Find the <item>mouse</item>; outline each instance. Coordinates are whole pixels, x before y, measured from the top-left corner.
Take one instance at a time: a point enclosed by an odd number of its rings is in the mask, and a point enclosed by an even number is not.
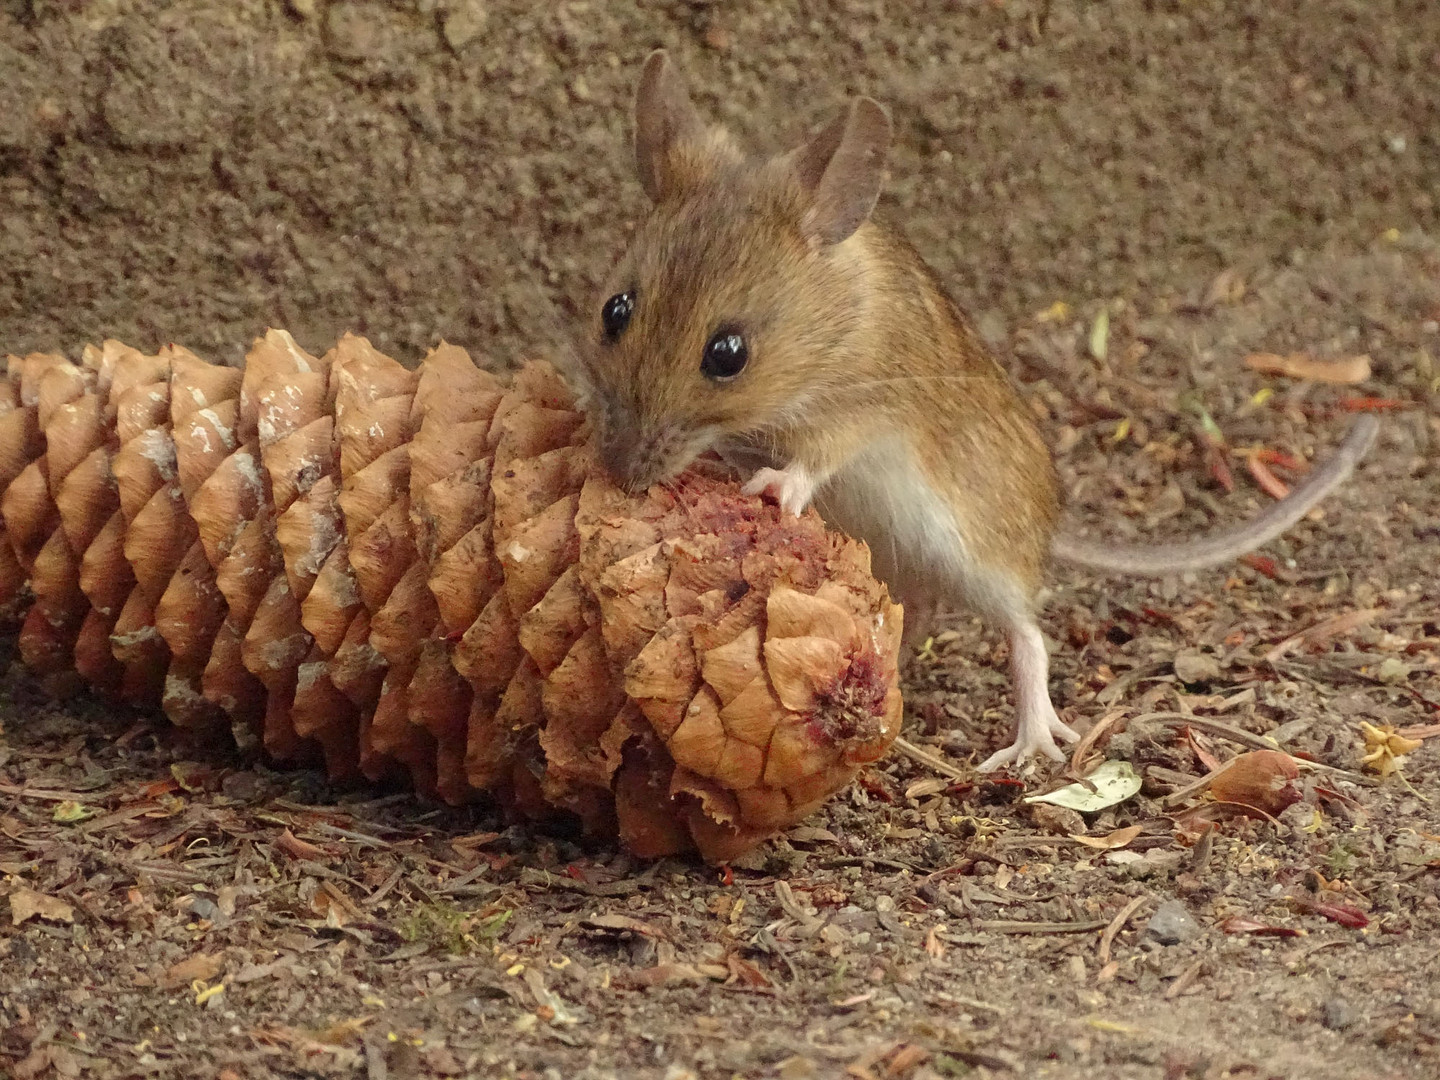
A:
[[[1061,745],[1079,739],[1053,707],[1048,685],[1049,657],[1037,617],[1037,595],[1051,559],[1116,575],[1166,575],[1218,565],[1251,551],[1288,529],[1346,479],[1374,442],[1379,422],[1363,413],[1337,450],[1268,511],[1236,528],[1174,544],[1120,545],[1062,535],[1058,474],[1037,420],[1018,387],[934,272],[898,230],[874,220],[893,132],[887,111],[871,97],[856,97],[812,137],[782,154],[748,155],[727,129],[704,121],[668,52],[657,49],[643,64],[632,108],[634,164],[651,207],[611,271],[584,345],[574,350],[570,374],[593,421],[599,458],[617,482],[632,493],[672,482],[699,458],[714,452],[743,473],[745,493],[777,500],[783,514],[816,509],[826,523],[868,544],[874,573],[903,605],[906,642],[919,641],[940,607],[967,607],[1007,637],[1015,716],[1013,740],[978,765],[985,773],[1041,757],[1063,762]]]

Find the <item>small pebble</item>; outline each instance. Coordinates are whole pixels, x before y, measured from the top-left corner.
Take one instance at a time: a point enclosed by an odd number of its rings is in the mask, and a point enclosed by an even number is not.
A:
[[[1173,945],[1196,938],[1200,935],[1201,929],[1184,904],[1177,900],[1168,900],[1161,904],[1153,914],[1146,927],[1146,932],[1149,937],[1163,945]]]
[[[1075,810],[1043,803],[1035,803],[1028,807],[1030,818],[1037,828],[1052,835],[1083,835],[1088,831],[1084,818]]]
[[[1173,664],[1174,673],[1182,683],[1191,684],[1214,682],[1221,678],[1221,671],[1217,658],[1212,655],[1196,650],[1185,650],[1176,654]]]

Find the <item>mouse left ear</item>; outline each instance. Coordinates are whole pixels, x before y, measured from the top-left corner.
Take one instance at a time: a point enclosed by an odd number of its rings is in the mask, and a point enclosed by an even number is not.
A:
[[[789,155],[791,165],[802,186],[810,193],[811,200],[801,225],[805,233],[821,244],[837,244],[851,235],[871,215],[883,185],[885,165],[892,134],[892,125],[884,109],[874,100],[864,96],[853,100],[847,109],[808,142]]]
[[[684,158],[698,156],[707,141],[707,126],[693,104],[683,81],[664,49],[651,52],[642,70],[634,105],[634,147],[639,180],[650,199],[658,202],[684,185]]]

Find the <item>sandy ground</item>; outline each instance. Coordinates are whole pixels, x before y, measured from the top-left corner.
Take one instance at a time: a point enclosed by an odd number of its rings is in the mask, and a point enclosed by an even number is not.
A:
[[[445,0],[204,4],[0,0],[0,350],[69,350],[110,335],[148,349],[172,340],[231,361],[268,325],[286,326],[314,350],[351,328],[406,361],[444,337],[501,366],[548,350],[593,314],[595,284],[644,206],[628,160],[628,98],[645,52],[667,44],[690,75],[698,105],[764,148],[784,145],[854,92],[874,94],[893,109],[898,139],[881,215],[900,224],[997,344],[1041,415],[1065,477],[1072,526],[1095,536],[1171,535],[1242,517],[1269,501],[1237,453],[1227,491],[1198,437],[1205,414],[1233,447],[1312,457],[1337,442],[1357,407],[1383,413],[1380,444],[1346,491],[1251,563],[1160,584],[1092,580],[1057,568],[1045,606],[1057,703],[1085,729],[1122,709],[1130,724],[1105,747],[1146,775],[1140,797],[1085,819],[1036,812],[1018,799],[1052,772],[996,783],[972,772],[1009,722],[1003,647],[959,613],[916,665],[906,734],[960,770],[950,778],[897,754],[809,823],[727,874],[676,860],[653,866],[386,792],[333,792],[316,776],[194,753],[160,723],[46,700],[17,671],[0,706],[0,872],[12,911],[0,920],[0,1076],[273,1076],[754,1077],[1375,1078],[1440,1076],[1440,738],[1403,757],[1405,781],[1360,776],[1361,722],[1415,728],[1440,722],[1440,8],[1426,1],[1150,2],[523,3]],[[1307,770],[1278,820],[1228,820],[1205,842],[1166,795],[1263,734],[1337,772]],[[1347,387],[1256,375],[1241,364],[1253,352],[1372,358],[1372,376]],[[1353,611],[1367,615],[1266,658],[1277,643]],[[1080,843],[1131,825],[1141,832],[1122,850]],[[61,904],[20,920],[22,888]],[[1104,350],[1091,348],[1100,309],[1110,321]],[[1196,713],[1187,729],[1140,716]]]

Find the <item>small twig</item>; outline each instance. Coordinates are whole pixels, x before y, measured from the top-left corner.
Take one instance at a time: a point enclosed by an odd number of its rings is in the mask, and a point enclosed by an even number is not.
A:
[[[1378,607],[1345,612],[1325,619],[1281,641],[1262,656],[1266,662],[1273,663],[1300,645],[1310,643],[1321,643],[1350,632],[1373,621],[1382,611]]]
[[[109,797],[103,793],[84,793],[54,789],[33,788],[5,783],[0,783],[0,794],[32,799],[51,801],[73,801],[79,803],[103,802]]]
[[[1205,960],[1197,960],[1186,968],[1176,979],[1174,983],[1166,990],[1163,996],[1165,1000],[1172,1000],[1179,996],[1187,990],[1194,984],[1203,969]]]
[[[1130,901],[1107,925],[1101,937],[1098,954],[1099,962],[1102,968],[1111,961],[1111,948],[1116,937],[1139,907],[1149,899],[1148,894],[1141,894]]]
[[[1191,872],[1198,876],[1204,873],[1207,868],[1212,854],[1214,838],[1214,830],[1206,830],[1192,850],[1191,861]]]
[[[898,860],[868,855],[861,856],[839,856],[821,861],[815,864],[819,869],[831,869],[850,866],[871,867],[889,869],[898,872],[920,874],[924,872],[921,868],[913,864]]]
[[[475,867],[442,886],[437,892],[442,895],[456,895],[456,890],[470,885],[490,869],[488,863],[482,862]],[[491,890],[498,889],[498,886],[491,885]]]
[[[1131,724],[1153,721],[1172,727],[1189,726],[1257,750],[1277,750],[1288,753],[1274,737],[1257,735],[1215,719],[1174,712],[1153,712],[1132,718]],[[1291,755],[1298,768],[1331,773],[1361,785],[1372,786],[1376,781],[1357,772]],[[1199,780],[1183,793],[1190,793],[1204,787],[1214,774]],[[1172,800],[1183,794],[1178,791],[1165,798]]]
[[[1151,721],[1159,722],[1172,727],[1189,726],[1257,750],[1281,750],[1280,744],[1272,737],[1253,734],[1235,726],[1216,719],[1175,712],[1153,712],[1136,716],[1129,722],[1133,725]]]
[[[403,868],[397,868],[384,882],[360,902],[362,907],[373,907],[391,891],[403,876]]]
[[[635,878],[599,883],[593,883],[555,874],[527,866],[520,872],[518,884],[526,888],[551,889],[574,892],[600,897],[622,897],[637,893],[653,882]]]
[[[393,848],[393,844],[362,833],[321,822],[317,822],[306,826],[307,829],[332,835],[352,841],[365,847],[384,849]]]
[[[958,780],[967,780],[973,778],[944,759],[910,742],[902,737],[897,737],[893,744],[901,753],[939,773]]]
[[[1079,922],[1050,922],[1014,920],[977,920],[971,924],[975,929],[1010,934],[1029,934],[1052,935],[1087,933],[1104,928],[1108,925],[1105,920],[1098,920]]]

